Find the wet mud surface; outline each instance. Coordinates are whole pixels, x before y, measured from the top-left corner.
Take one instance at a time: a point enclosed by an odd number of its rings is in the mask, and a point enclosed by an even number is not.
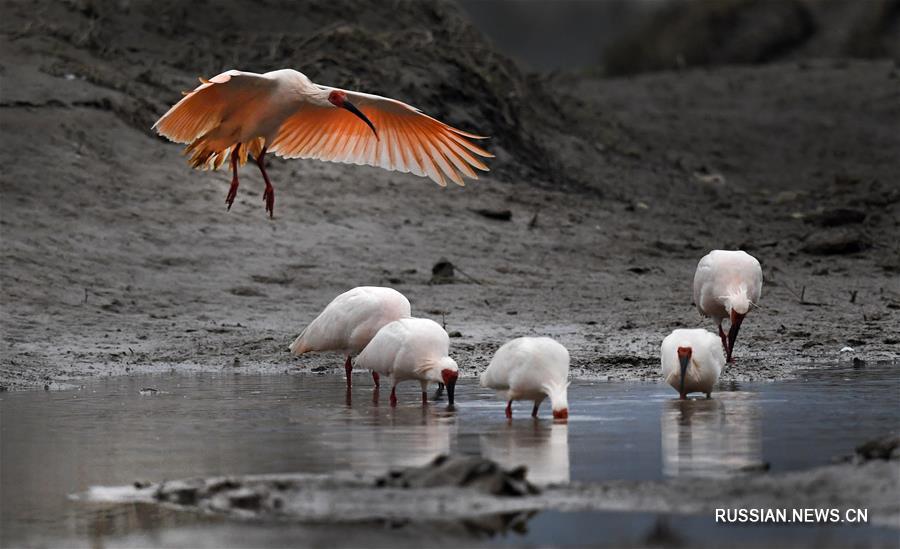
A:
[[[900,265],[896,150],[900,147],[897,66],[885,61],[804,62],[604,78],[583,72],[530,77],[505,66],[500,54],[478,55],[464,78],[446,57],[420,70],[397,45],[411,21],[428,20],[416,58],[434,57],[452,36],[481,40],[451,4],[418,4],[387,22],[369,15],[347,26],[328,24],[321,38],[341,44],[339,59],[306,55],[314,46],[275,46],[254,29],[233,37],[212,55],[200,55],[216,29],[216,19],[190,18],[180,2],[138,3],[125,15],[102,1],[80,11],[72,4],[10,5],[0,32],[2,158],[2,354],[0,387],[58,389],[83,376],[180,371],[270,372],[337,370],[340,361],[328,356],[293,358],[286,346],[334,295],[359,284],[391,285],[410,297],[414,314],[445,322],[464,375],[475,375],[504,341],[520,335],[550,335],[570,348],[575,376],[614,380],[655,379],[660,339],[674,327],[712,326],[691,306],[691,280],[697,260],[711,248],[743,248],[760,258],[766,276],[761,305],[745,322],[726,380],[783,380],[799,366],[850,360],[896,360],[900,333]],[[464,188],[439,188],[419,178],[374,169],[300,161],[270,163],[277,196],[275,220],[264,216],[259,175],[247,170],[235,208],[225,211],[228,174],[190,171],[175,146],[152,136],[148,126],[200,73],[208,76],[227,66],[261,70],[296,64],[315,80],[398,96],[466,129],[490,133],[494,172]],[[288,36],[339,17],[328,9],[311,9],[295,30],[285,27],[287,4],[255,10],[259,24],[277,25]],[[457,267],[451,284],[432,284],[432,267],[445,259]],[[186,35],[199,39],[196,55],[174,54]],[[161,17],[183,26],[176,34],[153,22]],[[415,84],[385,77],[397,73],[415,75]],[[352,54],[370,62],[352,64]]]

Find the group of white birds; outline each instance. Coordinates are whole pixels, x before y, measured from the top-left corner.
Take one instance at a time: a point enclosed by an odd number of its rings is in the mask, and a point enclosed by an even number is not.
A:
[[[238,168],[253,156],[265,182],[263,197],[268,214],[274,215],[274,190],[264,166],[267,151],[289,158],[306,158],[367,165],[429,177],[442,186],[449,180],[463,186],[463,176],[478,179],[474,169],[488,171],[479,158],[494,156],[471,141],[484,138],[449,126],[398,100],[316,84],[299,71],[284,69],[261,74],[230,70],[206,80],[169,109],[153,126],[159,134],[185,145],[193,168],[216,169],[228,161],[234,174],[225,202],[230,210],[239,189]],[[413,379],[421,383],[423,403],[427,403],[428,383],[445,386],[452,406],[459,367],[449,355],[449,336],[442,326],[428,319],[412,318],[409,300],[392,288],[358,287],[336,297],[291,345],[291,352],[338,351],[346,355],[347,387],[351,387],[352,355],[357,366],[371,370],[377,388],[382,374],[392,377],[391,405],[396,407],[396,384]],[[678,329],[662,341],[662,375],[685,399],[688,393],[700,391],[709,397],[726,361],[730,362],[738,331],[745,316],[760,298],[762,275],[758,261],[743,251],[714,250],[700,261],[694,279],[694,300],[700,313],[717,321],[718,336],[702,329]],[[535,418],[542,401],[549,396],[554,418],[568,418],[569,353],[563,345],[547,337],[521,337],[501,346],[480,378],[482,386],[496,390],[507,402],[506,415],[511,419],[513,400],[533,400]],[[726,318],[730,322],[727,335],[721,325]]]
[[[397,406],[396,387],[398,383],[409,380],[418,381],[421,385],[423,405],[428,403],[428,384],[437,383],[446,388],[449,404],[453,406],[459,366],[450,355],[450,337],[442,326],[429,319],[411,317],[411,307],[407,298],[391,287],[356,287],[336,297],[301,333],[289,347],[297,355],[313,351],[339,352],[344,355],[347,388],[351,388],[352,358],[356,354],[355,366],[371,370],[377,391],[382,374],[392,379],[390,405]],[[512,401],[517,400],[534,400],[532,415],[536,418],[541,401],[550,397],[554,419],[568,418],[567,388],[568,384],[569,354],[564,346],[547,337],[521,337],[508,342],[499,349],[481,377],[482,385],[496,390],[508,401],[506,416],[512,418]]]
[[[442,326],[429,319],[411,317],[411,307],[407,298],[391,287],[357,287],[338,296],[308,325],[289,347],[297,355],[313,351],[339,352],[344,355],[347,388],[351,388],[352,357],[356,355],[355,366],[371,370],[377,391],[382,374],[392,379],[390,406],[397,406],[396,387],[401,381],[414,380],[421,384],[422,404],[428,404],[428,384],[437,383],[446,387],[449,404],[453,406],[459,369],[457,362],[450,355],[450,337]],[[708,398],[727,360],[731,361],[734,344],[743,318],[760,297],[762,281],[761,269],[757,260],[745,252],[714,250],[700,260],[694,279],[694,299],[700,313],[716,320],[719,336],[704,329],[676,329],[663,340],[661,348],[662,375],[684,400],[691,392],[703,392]],[[507,401],[506,416],[512,419],[512,402],[519,400],[533,401],[532,417],[537,417],[540,404],[549,397],[554,419],[568,419],[569,353],[564,346],[548,337],[520,337],[501,345],[480,378],[481,386],[497,391],[499,397]],[[721,324],[726,318],[730,323],[727,336]]]

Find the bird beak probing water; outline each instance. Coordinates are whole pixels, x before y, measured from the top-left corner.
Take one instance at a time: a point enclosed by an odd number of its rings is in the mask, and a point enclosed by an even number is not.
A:
[[[448,396],[448,404],[453,407],[454,401],[455,386],[459,372],[448,369],[441,370],[441,374],[443,383],[446,388]]]
[[[734,343],[736,340],[740,327],[745,315],[735,312],[733,309],[730,314],[730,326],[728,334],[728,347],[726,350],[726,358],[727,362],[733,362],[732,355]]]
[[[681,400],[686,400],[685,385],[685,376],[692,357],[692,351],[691,347],[679,347],[677,350],[680,366],[680,380],[679,391]]]

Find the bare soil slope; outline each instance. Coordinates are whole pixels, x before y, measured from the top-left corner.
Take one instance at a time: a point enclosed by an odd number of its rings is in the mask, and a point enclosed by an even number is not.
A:
[[[393,11],[371,12],[362,1],[328,3],[213,4],[133,1],[123,13],[117,4],[102,2],[6,2],[0,32],[0,236],[2,294],[0,387],[56,387],[82,376],[193,369],[239,372],[337,369],[341,360],[329,356],[294,358],[286,350],[290,341],[334,295],[358,284],[392,285],[409,296],[416,314],[445,321],[462,369],[473,375],[508,337],[530,334],[551,334],[570,348],[578,375],[631,379],[654,379],[659,341],[674,326],[712,326],[691,305],[691,280],[697,259],[713,247],[742,247],[760,258],[767,276],[762,306],[746,320],[728,379],[782,378],[798,366],[839,360],[839,349],[849,344],[863,360],[896,360],[900,333],[900,169],[900,81],[896,65],[885,61],[807,62],[606,79],[584,73],[546,77],[523,75],[472,29],[451,3],[397,2]],[[359,167],[300,161],[272,162],[277,217],[264,216],[260,175],[246,168],[239,197],[231,212],[224,211],[228,174],[189,171],[178,147],[153,136],[148,127],[197,78],[229,68],[262,71],[287,66],[302,70],[316,81],[396,96],[460,127],[490,134],[494,173],[466,187],[441,189],[424,179]],[[444,257],[458,267],[455,284],[430,284],[432,266]],[[511,210],[509,222],[484,216],[482,210]]]

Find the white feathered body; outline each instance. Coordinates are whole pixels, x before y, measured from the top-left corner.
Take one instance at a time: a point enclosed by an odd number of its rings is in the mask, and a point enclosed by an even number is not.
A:
[[[546,397],[550,397],[554,411],[568,409],[567,398],[568,376],[570,358],[567,349],[562,345],[548,337],[521,337],[508,342],[498,349],[486,370],[481,374],[480,382],[483,387],[494,389],[503,400],[531,400],[538,404]]]
[[[356,359],[356,366],[369,369],[375,372],[393,377],[394,385],[404,380],[417,380],[423,383],[423,388],[430,382],[442,382],[441,371],[447,369],[457,373],[458,367],[455,361],[449,357],[449,336],[442,326],[431,320],[416,318],[404,318],[385,325],[362,351]]]
[[[691,348],[691,359],[685,374],[685,394],[696,392],[710,393],[718,379],[725,364],[725,356],[720,338],[715,334],[703,329],[676,329],[663,340],[661,347],[661,370],[664,380],[677,390],[679,390],[681,376],[678,348]]]
[[[760,264],[757,259],[743,251],[713,250],[699,261],[695,274],[693,288],[693,296],[695,304],[702,315],[711,317],[718,322],[728,318],[732,309],[739,314],[746,314],[752,305],[758,303],[761,294],[762,282],[762,272]]]
[[[410,317],[411,309],[408,299],[399,292],[391,288],[381,287],[357,287],[338,296],[309,324],[290,346],[291,351],[297,355],[312,351],[336,351],[349,356],[357,354],[365,348],[382,327],[396,320]]]

